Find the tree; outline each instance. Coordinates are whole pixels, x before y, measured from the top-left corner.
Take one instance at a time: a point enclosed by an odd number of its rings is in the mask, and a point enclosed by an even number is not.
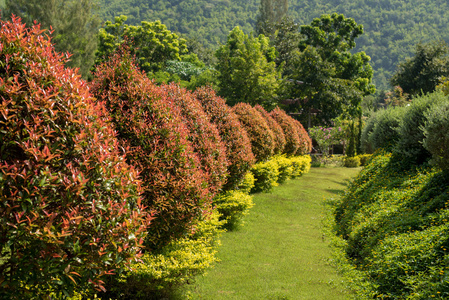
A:
[[[219,73],[219,95],[226,98],[228,104],[233,105],[239,102],[244,102],[252,105],[259,104],[267,108],[273,107],[274,101],[277,94],[279,73],[276,71],[275,58],[275,48],[269,46],[269,39],[262,35],[255,37],[249,36],[243,33],[239,27],[235,27],[228,36],[227,42],[217,50],[216,54],[218,61],[216,68]]]
[[[159,71],[165,66],[165,62],[169,60],[181,60],[180,55],[187,52],[186,41],[170,31],[166,26],[159,21],[151,22],[142,21],[140,26],[132,26],[125,24],[127,17],[125,16],[115,17],[114,23],[107,21],[104,27],[100,29],[99,38],[99,48],[97,53],[96,65],[104,61],[121,45],[126,42],[130,45],[131,54],[136,56],[139,67],[146,72],[155,72]]]
[[[259,14],[257,18],[256,25],[256,30],[257,34],[262,34],[266,36],[272,36],[275,31],[275,24],[279,23],[282,20],[287,17],[288,11],[288,0],[261,0],[259,10]]]
[[[82,0],[78,1],[72,0],[49,0],[45,1],[37,0],[6,0],[6,5],[2,14],[7,20],[13,14],[22,18],[23,22],[29,27],[33,25],[35,21],[41,24],[41,27],[47,29],[53,28],[53,41],[57,52],[67,52],[71,54],[70,60],[66,61],[66,66],[76,68],[80,68],[80,73],[86,78],[94,61],[97,44],[96,34],[100,25],[100,19],[95,13],[94,1],[90,0]]]
[[[311,114],[314,110],[319,112],[320,122],[330,124],[331,120],[343,113],[353,117],[358,116],[361,112],[360,104],[363,96],[369,95],[375,91],[374,85],[370,83],[374,72],[369,64],[370,58],[363,52],[352,53],[349,51],[355,47],[355,39],[363,33],[363,27],[350,18],[346,18],[342,15],[334,14],[330,15],[324,15],[319,18],[314,19],[311,25],[301,26],[300,31],[303,37],[299,44],[299,50],[294,53],[290,65],[286,67],[284,74],[289,79],[285,83],[286,96],[292,98],[294,105],[290,109],[295,109],[302,113],[301,117],[303,122],[307,120],[308,126],[311,126]]]
[[[445,41],[436,41],[425,44],[420,43],[416,45],[415,55],[404,62],[400,63],[395,73],[389,82],[394,86],[400,86],[404,92],[413,95],[424,93],[433,92],[440,81],[441,77],[448,76],[449,74],[449,48]]]

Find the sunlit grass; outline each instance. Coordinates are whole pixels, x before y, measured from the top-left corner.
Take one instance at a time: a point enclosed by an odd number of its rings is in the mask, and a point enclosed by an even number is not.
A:
[[[207,275],[197,278],[196,282],[180,292],[179,299],[331,299],[346,299],[349,294],[344,288],[341,278],[327,262],[330,256],[327,238],[323,236],[321,223],[324,208],[322,204],[326,198],[333,197],[344,189],[349,179],[357,174],[360,169],[332,168],[312,168],[310,172],[299,179],[288,181],[269,194],[255,194],[254,199],[255,205],[245,220],[245,225],[238,230],[224,234],[218,256],[221,261]]]

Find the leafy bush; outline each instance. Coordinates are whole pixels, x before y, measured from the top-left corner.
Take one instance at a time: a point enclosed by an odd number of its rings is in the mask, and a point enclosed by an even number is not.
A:
[[[292,177],[293,170],[293,166],[292,159],[288,158],[284,155],[278,155],[272,158],[272,159],[277,165],[277,169],[278,167],[279,174],[277,182],[281,184]]]
[[[244,192],[236,190],[231,190],[233,191],[228,191],[215,197],[214,200],[215,209],[221,214],[220,219],[221,220],[225,221],[224,228],[231,230],[236,228],[241,222],[242,217],[248,214],[249,209],[254,206],[251,196]]]
[[[374,127],[368,137],[370,145],[370,148],[374,150],[383,148],[387,151],[392,151],[396,145],[399,139],[399,134],[398,129],[403,118],[406,108],[402,107],[393,107],[385,110],[378,111],[372,121],[369,121],[375,123]]]
[[[449,145],[449,103],[445,102],[443,103],[439,103],[427,111],[425,115],[426,119],[424,127],[424,135],[425,137],[423,143],[424,147],[432,154],[433,162],[443,169],[449,169],[449,151],[448,153]]]
[[[217,126],[220,136],[226,147],[226,154],[228,162],[228,176],[227,181],[223,189],[230,190],[237,188],[237,187],[254,162],[254,156],[251,150],[251,145],[247,133],[240,123],[237,117],[230,107],[226,105],[225,100],[217,96],[211,88],[203,87],[196,90],[194,94],[201,104],[213,123]]]
[[[175,241],[172,241],[157,254],[149,253],[145,253],[139,262],[136,262],[131,265],[132,270],[123,274],[118,277],[112,278],[109,284],[111,290],[98,296],[104,299],[157,299],[168,298],[171,291],[178,286],[188,283],[196,276],[203,273],[213,265],[217,260],[215,255],[217,251],[216,249],[219,243],[218,237],[222,231],[220,227],[224,225],[224,221],[219,221],[219,213],[214,211],[205,215],[204,219],[197,221],[192,231],[187,236]]]
[[[380,111],[377,112],[370,115],[370,116],[363,127],[361,135],[360,146],[363,153],[367,153],[370,154],[374,152],[375,150],[369,137],[374,129],[374,127],[377,121],[377,115]]]
[[[111,116],[121,143],[125,149],[129,148],[127,155],[128,162],[138,168],[144,187],[144,199],[143,204],[147,206],[149,211],[154,211],[156,216],[148,230],[148,234],[145,243],[148,248],[154,251],[160,249],[172,241],[185,235],[190,229],[192,222],[201,216],[204,209],[211,201],[206,178],[200,167],[200,162],[189,140],[190,133],[187,126],[184,122],[180,109],[171,100],[168,91],[153,84],[136,66],[130,54],[125,49],[114,54],[107,63],[99,65],[91,83],[91,89],[99,101],[104,102]]]
[[[238,190],[243,192],[247,194],[250,194],[251,191],[255,185],[255,178],[253,174],[249,171],[245,174],[245,175],[239,186],[238,185]]]
[[[255,179],[255,185],[251,192],[270,192],[274,186],[278,186],[278,183],[277,183],[279,175],[278,164],[272,160],[268,160],[270,161],[260,162],[256,164],[250,169],[253,174]]]
[[[289,158],[291,162],[292,166],[292,171],[291,178],[296,178],[301,176],[304,174],[309,172],[311,165],[312,160],[311,156],[307,155],[303,155],[305,156],[297,156],[291,157]]]
[[[286,142],[284,133],[281,127],[270,115],[262,106],[258,105],[254,106],[254,108],[258,110],[265,119],[266,122],[269,127],[273,133],[274,139],[274,148],[273,153],[276,154],[274,155],[283,153],[283,152]]]
[[[285,138],[286,142],[283,153],[289,155],[294,155],[301,147],[301,143],[300,136],[297,130],[297,125],[291,117],[287,115],[284,111],[277,107],[272,111],[271,111],[270,115],[281,127],[284,133]]]
[[[372,156],[371,154],[362,154],[357,156],[360,160],[360,166],[365,166],[367,165],[369,161]]]
[[[241,124],[246,131],[250,140],[251,144],[251,148],[254,155],[257,161],[263,161],[267,159],[273,155],[274,147],[274,138],[273,133],[267,124],[265,120],[258,110],[257,110],[246,103],[239,103],[232,108],[234,112],[238,117]]]
[[[208,182],[210,191],[213,196],[219,191],[226,181],[227,169],[226,149],[221,139],[218,131],[215,125],[211,123],[209,117],[204,111],[200,103],[189,91],[182,89],[177,85],[172,84],[170,85],[163,85],[159,87],[168,95],[168,101],[177,105],[181,108],[184,123],[186,124],[190,132],[188,138],[192,145],[195,152],[199,157],[202,169]]]
[[[93,287],[102,288],[102,275],[118,271],[134,257],[140,249],[149,220],[141,205],[141,190],[136,169],[127,164],[119,151],[115,133],[110,125],[104,106],[94,102],[85,83],[75,71],[63,67],[68,58],[55,52],[53,46],[37,25],[26,29],[19,19],[13,18],[12,22],[0,22],[0,93],[1,97],[0,114],[0,253],[0,299],[23,299],[55,297],[59,299],[70,295],[76,290],[85,290]]]
[[[439,91],[431,94],[426,95],[415,98],[405,112],[401,123],[399,127],[399,139],[395,151],[398,155],[406,157],[408,159],[408,163],[413,164],[417,163],[419,164],[428,160],[431,156],[428,150],[424,148],[423,143],[424,138],[425,138],[423,130],[426,121],[425,112],[434,104],[440,102],[440,103],[448,101],[448,97]]]
[[[449,296],[447,278],[449,255],[449,196],[448,191],[449,173],[425,165],[418,168],[405,168],[399,156],[381,153],[372,157],[369,163],[349,186],[348,190],[335,205],[333,213],[335,220],[335,234],[343,240],[340,244],[349,268],[358,270],[360,277],[354,287],[359,293],[355,296],[359,299],[388,298],[397,299],[444,299]]]
[[[345,157],[344,160],[344,166],[350,168],[358,167],[362,164],[361,163],[360,157],[356,156],[354,157]]]

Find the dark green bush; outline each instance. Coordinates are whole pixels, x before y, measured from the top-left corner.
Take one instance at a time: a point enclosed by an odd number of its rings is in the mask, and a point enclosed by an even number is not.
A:
[[[399,138],[399,133],[398,129],[403,118],[406,110],[406,108],[402,107],[393,107],[385,110],[381,110],[376,113],[374,119],[375,125],[368,137],[370,145],[373,150],[384,149],[391,152],[396,146],[398,142]]]
[[[449,104],[446,100],[445,102],[439,103],[435,105],[425,113],[426,119],[424,127],[424,135],[425,137],[423,143],[424,147],[432,154],[433,162],[443,169],[449,169]]]
[[[267,124],[264,117],[262,116],[260,112],[247,103],[239,103],[232,107],[234,112],[237,116],[241,124],[246,131],[251,143],[251,149],[257,161],[263,161],[269,158],[273,155],[274,149],[274,137],[273,133]]]
[[[426,119],[425,114],[430,107],[436,103],[448,101],[448,98],[441,92],[437,92],[414,98],[410,106],[406,110],[398,130],[399,134],[399,139],[395,151],[398,155],[407,158],[409,164],[420,164],[428,160],[431,156],[430,152],[423,147],[424,135],[423,128],[425,125]]]
[[[139,175],[135,168],[127,164],[119,150],[116,136],[103,105],[95,103],[86,84],[75,71],[64,67],[67,57],[54,51],[52,44],[37,25],[28,29],[14,16],[12,22],[0,22],[0,28],[0,252],[0,299],[61,299],[77,291],[104,288],[102,280],[107,273],[120,272],[140,250],[149,220],[141,205]]]

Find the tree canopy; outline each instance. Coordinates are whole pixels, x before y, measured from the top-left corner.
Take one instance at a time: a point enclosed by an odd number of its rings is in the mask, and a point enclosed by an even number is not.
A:
[[[218,77],[219,83],[219,95],[227,99],[228,104],[233,105],[239,102],[244,102],[252,105],[259,104],[267,108],[275,106],[274,102],[278,87],[278,72],[276,71],[275,56],[275,49],[269,45],[269,39],[262,35],[255,37],[246,35],[239,27],[235,27],[229,34],[227,42],[218,49],[216,54],[218,61],[216,68],[220,73]]]

